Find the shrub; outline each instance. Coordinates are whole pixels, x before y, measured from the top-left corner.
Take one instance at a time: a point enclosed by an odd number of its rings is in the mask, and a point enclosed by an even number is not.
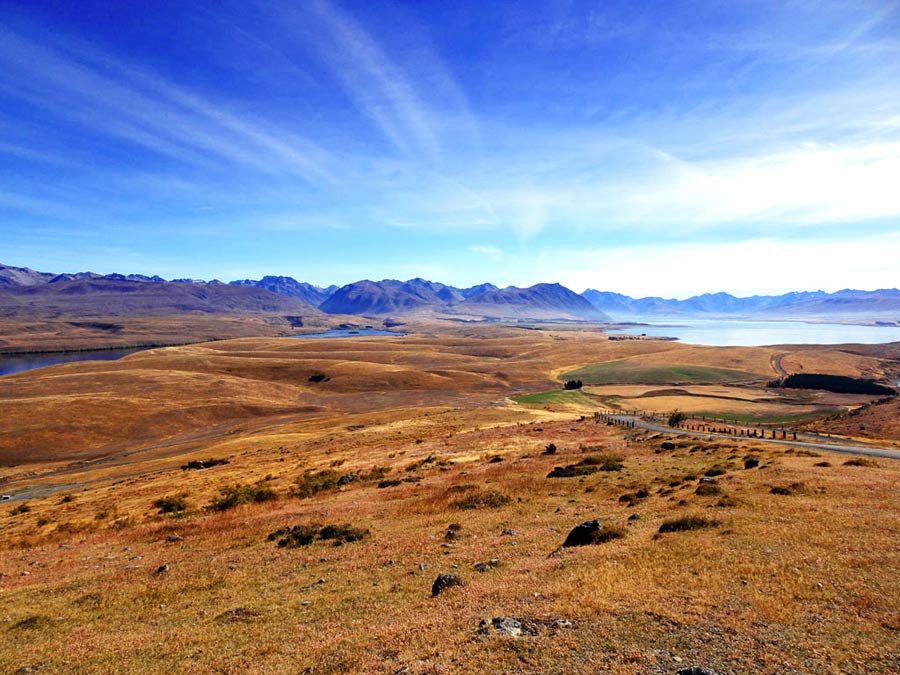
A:
[[[377,484],[377,488],[382,489],[393,487],[401,485],[403,481],[396,479],[386,479],[381,481]]]
[[[319,383],[328,381],[330,378],[326,375],[320,372],[316,372],[309,376],[308,381],[312,383]]]
[[[9,513],[12,516],[18,515],[30,512],[31,510],[30,506],[26,503],[22,503],[12,508]]]
[[[728,471],[727,467],[717,464],[712,467],[703,474],[708,477],[714,477],[718,476],[723,475]]]
[[[823,462],[818,462],[814,464],[814,466],[819,467],[831,467],[832,465],[830,462],[826,461],[821,461]]]
[[[186,494],[168,496],[157,499],[153,502],[153,506],[158,509],[160,514],[167,513],[176,513],[185,511],[187,507],[186,502]]]
[[[856,458],[845,461],[843,464],[844,466],[867,467],[877,467],[878,465],[875,461],[863,458]]]
[[[662,523],[659,529],[659,533],[664,533],[686,531],[710,528],[719,526],[719,522],[717,521],[697,516],[686,516],[678,518],[666,520]]]
[[[687,418],[686,414],[676,409],[669,417],[667,422],[669,427],[675,428],[680,426]]]
[[[291,495],[303,498],[310,497],[322,491],[337,489],[341,474],[329,469],[316,472],[311,470],[305,472],[303,476],[295,480],[291,490]]]
[[[552,455],[557,453],[557,446],[553,443],[549,443],[545,448],[541,454],[548,455]]]
[[[208,508],[212,510],[222,511],[230,509],[242,504],[259,503],[276,499],[278,495],[267,485],[261,481],[251,485],[244,485],[239,483],[221,488],[219,497],[213,498]]]
[[[575,379],[577,380],[569,380],[565,382],[564,387],[565,390],[577,390],[583,388],[583,381]]]
[[[318,525],[297,525],[276,530],[270,533],[267,538],[268,541],[277,541],[277,546],[280,547],[292,548],[310,545],[315,540],[320,528]]]
[[[452,506],[459,509],[468,510],[482,508],[498,508],[506,505],[512,502],[512,498],[500,492],[492,490],[479,490],[471,493],[464,497],[453,502]]]
[[[593,466],[585,466],[578,464],[574,464],[563,467],[556,467],[548,473],[547,478],[561,478],[583,476],[592,474],[598,472],[600,468]]]
[[[349,524],[321,526],[317,524],[309,525],[297,525],[280,529],[268,534],[267,541],[277,541],[277,547],[293,548],[311,545],[315,540],[332,541],[336,547],[347,543],[361,541],[370,535],[369,529],[351,527]]]
[[[325,525],[319,532],[319,539],[333,541],[334,545],[338,546],[347,543],[360,541],[369,536],[369,530],[362,528],[355,528],[348,524],[341,525]]]
[[[722,494],[721,488],[717,485],[713,484],[703,483],[698,486],[695,491],[695,494],[699,496],[717,496]]]
[[[388,467],[374,466],[369,472],[362,475],[361,477],[363,480],[374,481],[383,479],[390,473],[391,469]]]
[[[428,455],[428,456],[424,458],[411,463],[405,467],[405,471],[410,472],[414,471],[426,465],[435,463],[439,460],[432,455]]]

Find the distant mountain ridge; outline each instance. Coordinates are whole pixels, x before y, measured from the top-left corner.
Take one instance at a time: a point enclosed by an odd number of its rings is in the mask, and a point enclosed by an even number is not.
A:
[[[725,293],[708,293],[681,300],[656,297],[633,298],[620,294],[587,289],[581,295],[596,307],[608,313],[618,320],[663,317],[678,318],[703,317],[762,318],[771,319],[778,318],[824,316],[857,318],[862,314],[874,319],[889,315],[900,321],[900,289],[884,289],[869,291],[846,289],[831,294],[823,291],[793,292],[775,296],[762,295],[745,297],[738,297]]]
[[[830,317],[900,322],[900,289],[884,289],[869,291],[847,289],[832,293],[821,291],[792,292],[781,295],[734,296],[723,292],[702,294],[681,300],[656,297],[634,298],[618,293],[588,289],[579,295],[559,284],[537,284],[528,288],[509,287],[502,289],[490,283],[461,288],[419,278],[404,281],[389,279],[379,281],[363,280],[342,286],[321,287],[286,276],[269,275],[257,280],[246,279],[228,282],[227,287],[254,290],[297,301],[292,310],[316,308],[330,314],[373,315],[405,315],[421,313],[442,317],[478,317],[494,319],[541,319],[586,320],[602,322],[662,318],[713,318],[768,319]],[[53,274],[26,268],[0,265],[0,293],[20,295],[28,289],[47,289],[48,294],[59,285],[61,294],[87,294],[86,287],[72,282],[89,281],[104,284],[130,282],[138,287],[160,285],[178,295],[173,285],[209,288],[227,285],[218,280],[176,279],[168,281],[157,275],[76,273]],[[246,296],[249,307],[277,305],[267,296]],[[216,296],[230,306],[240,304],[239,297],[221,293]],[[162,303],[164,294],[145,290],[144,294]],[[187,300],[185,306],[199,308],[195,300]],[[212,311],[213,302],[200,311]],[[120,288],[118,292],[136,292]]]

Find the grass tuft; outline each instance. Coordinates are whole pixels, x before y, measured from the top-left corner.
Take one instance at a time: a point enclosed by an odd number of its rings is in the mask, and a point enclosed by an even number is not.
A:
[[[720,524],[718,521],[697,516],[684,516],[680,518],[665,520],[661,525],[658,531],[661,533],[678,532],[705,529],[716,527]]]

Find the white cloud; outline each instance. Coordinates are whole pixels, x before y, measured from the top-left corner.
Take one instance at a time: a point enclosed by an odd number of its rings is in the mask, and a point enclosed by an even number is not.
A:
[[[851,285],[862,289],[893,288],[900,285],[897,262],[900,258],[900,233],[887,236],[820,241],[798,241],[771,239],[755,239],[739,242],[707,244],[651,245],[583,251],[550,251],[529,270],[529,277],[557,278],[565,285],[579,292],[588,287],[625,293],[634,297],[657,296],[682,298],[706,292],[724,291],[740,296],[771,293],[777,294],[795,290],[822,290],[833,292]]]

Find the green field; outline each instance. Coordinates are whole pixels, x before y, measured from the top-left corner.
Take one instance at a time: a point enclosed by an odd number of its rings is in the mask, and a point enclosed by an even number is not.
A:
[[[693,412],[688,416],[692,419],[697,419],[702,417],[724,420],[731,423],[764,424],[784,424],[802,422],[813,420],[842,411],[841,407],[819,407],[807,413],[801,413],[790,415],[744,415],[733,413],[726,413],[714,411],[707,411]]]
[[[648,365],[627,361],[614,361],[587,365],[558,376],[560,380],[580,379],[586,384],[602,385],[611,384],[666,384],[685,383],[700,384],[733,382],[759,379],[759,375],[743,371],[691,365]]]
[[[576,404],[591,405],[595,403],[579,390],[552,390],[548,391],[512,397],[510,398],[517,403],[529,405],[558,404]]]

